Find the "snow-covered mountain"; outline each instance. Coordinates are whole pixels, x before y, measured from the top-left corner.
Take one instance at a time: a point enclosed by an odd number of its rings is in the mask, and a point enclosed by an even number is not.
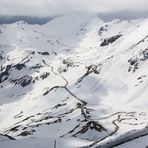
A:
[[[6,24],[0,25],[0,147],[4,148],[13,147],[35,147],[40,148],[55,147],[59,148],[88,147],[107,148],[116,147],[121,148],[136,147],[146,147],[148,144],[148,108],[147,110],[148,102],[148,41],[148,19],[142,19],[126,21],[118,20],[114,20],[110,22],[105,22],[94,15],[82,14],[71,14],[58,17],[43,25],[30,25],[22,21],[11,24]]]

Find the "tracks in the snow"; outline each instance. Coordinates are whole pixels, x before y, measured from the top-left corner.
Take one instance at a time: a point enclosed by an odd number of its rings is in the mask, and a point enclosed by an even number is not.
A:
[[[123,135],[118,136],[117,138],[113,138],[113,139],[107,141],[107,139],[114,135],[118,132],[120,128],[118,124],[119,123],[123,122],[121,121],[123,120],[121,116],[124,114],[127,115],[134,116],[132,115],[136,112],[119,112],[115,113],[106,117],[98,119],[100,120],[104,120],[112,117],[117,115],[117,118],[112,121],[113,126],[114,124],[114,129],[111,133],[104,137],[92,143],[91,144],[84,147],[80,147],[83,148],[88,148],[92,147],[99,148],[112,148],[126,143],[139,138],[142,137],[143,137],[148,135],[148,127],[146,127],[143,129],[135,131],[134,130],[130,132],[126,133]]]
[[[133,113],[135,112],[119,112],[115,113],[106,117],[98,119],[97,121],[99,121],[107,119],[113,116],[118,116],[112,121],[113,127],[114,125],[114,130],[110,132],[107,136],[105,136],[94,142],[89,145],[88,145],[82,148],[87,148],[96,146],[96,148],[111,148],[115,146],[121,145],[128,142],[138,138],[141,137],[148,135],[148,128],[144,129],[140,131],[134,132],[129,135],[128,135],[125,137],[120,137],[112,140],[108,140],[110,141],[106,143],[107,139],[114,135],[118,132],[120,128],[118,124],[119,123],[123,120],[121,117],[122,114],[126,114],[128,115]],[[78,103],[76,107],[72,110],[63,114],[68,114],[72,112],[77,109],[79,109],[81,110],[81,114],[86,122],[87,123],[92,123],[96,124],[97,122],[92,119],[90,119],[87,113],[87,110],[91,110],[87,108],[87,102],[83,100],[80,98],[68,88],[69,83],[63,75],[54,71],[54,67],[48,64],[43,60],[43,62],[46,66],[50,67],[51,70],[54,75],[58,75],[59,76],[63,79],[65,83],[63,85],[59,86],[59,85],[51,87],[52,88],[47,88],[46,92],[43,93],[43,95],[46,95],[52,91],[52,90],[60,88],[64,89],[69,95],[73,97],[81,103]],[[64,135],[62,136],[64,136],[71,133],[75,131],[75,129],[80,127],[82,125],[78,124],[77,126],[68,133]],[[26,118],[25,119],[20,121],[15,124],[14,125],[18,124],[24,121],[30,119],[28,118],[33,117],[35,116],[31,116]],[[16,140],[14,138],[8,135],[3,135],[5,136],[12,140]],[[23,62],[26,58],[22,60]],[[10,128],[9,131],[11,130]],[[58,116],[60,116],[59,114]],[[61,115],[62,117],[62,114]]]
[[[120,118],[120,114],[119,116],[118,114],[117,119],[113,120],[112,123],[115,127],[114,131],[113,131],[108,135],[98,140],[87,146],[83,147],[84,148],[88,148],[93,146],[101,142],[115,134],[119,129],[119,127],[117,123],[115,122],[119,122]]]
[[[53,66],[52,66],[48,64],[44,61],[43,62],[43,63],[50,67],[52,72],[56,75],[60,76],[65,82],[65,85],[61,86],[55,86],[51,88],[44,93],[44,95],[46,95],[51,91],[54,89],[59,88],[63,88],[72,96],[81,102],[82,102],[83,106],[83,107],[87,105],[87,102],[84,101],[78,97],[68,89],[68,83],[69,85],[68,81],[64,78],[65,77],[60,74],[55,72]]]

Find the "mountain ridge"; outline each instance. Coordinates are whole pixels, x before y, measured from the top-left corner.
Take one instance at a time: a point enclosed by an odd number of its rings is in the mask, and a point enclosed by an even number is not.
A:
[[[23,22],[18,22],[7,25],[6,24],[0,25],[0,62],[1,66],[0,77],[0,104],[0,133],[3,135],[8,135],[16,139],[15,143],[23,141],[27,137],[30,142],[32,138],[39,139],[51,139],[51,145],[48,143],[52,148],[55,140],[64,147],[99,147],[103,142],[107,145],[119,137],[131,135],[136,131],[144,129],[147,131],[147,102],[146,98],[147,92],[148,73],[147,68],[148,51],[147,42],[148,28],[147,30],[148,19],[128,20],[114,20],[110,22],[105,22],[94,15],[82,14],[72,14],[58,17],[43,25],[30,25]],[[4,142],[0,142],[0,146],[5,145]],[[73,145],[74,141],[79,141],[77,144]],[[9,147],[9,142],[6,142],[6,146]]]

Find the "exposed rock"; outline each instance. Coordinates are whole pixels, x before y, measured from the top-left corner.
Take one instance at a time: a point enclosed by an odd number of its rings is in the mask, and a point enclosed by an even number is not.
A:
[[[10,68],[11,70],[12,65],[7,65],[4,71],[5,72],[0,73],[0,83],[1,83],[8,79]]]
[[[117,36],[113,36],[109,38],[104,39],[102,43],[101,42],[100,46],[106,46],[114,42],[122,36],[123,35],[115,35]]]
[[[128,70],[128,72],[132,72],[130,71],[134,72],[139,68],[139,64],[140,62],[144,62],[144,61],[148,60],[148,48],[147,48],[143,50],[134,57],[128,60],[129,65],[130,63]]]
[[[49,52],[38,52],[38,54],[45,55],[50,55]]]
[[[25,136],[32,135],[35,131],[36,130],[31,130],[29,131],[24,131],[22,132],[18,135],[16,136]]]
[[[40,78],[44,80],[46,78],[51,74],[48,72],[43,73],[40,77]]]
[[[24,87],[30,84],[31,83],[33,78],[31,77],[33,76],[29,76],[27,75],[25,76],[24,76],[18,79],[11,80],[11,84],[12,83],[16,84],[14,85],[19,84],[23,87]]]
[[[107,31],[107,27],[109,26],[104,26],[106,27],[103,26],[99,29],[98,34],[98,35],[102,35],[102,33]]]
[[[25,64],[15,64],[17,65],[12,66],[18,70],[20,70],[27,67],[26,66]]]

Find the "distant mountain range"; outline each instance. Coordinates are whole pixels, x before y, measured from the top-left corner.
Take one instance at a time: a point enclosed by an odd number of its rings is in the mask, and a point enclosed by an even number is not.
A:
[[[9,24],[14,23],[18,21],[25,21],[29,24],[40,24],[41,25],[46,23],[53,19],[55,17],[37,17],[23,16],[0,16],[0,24]]]
[[[142,17],[144,18],[148,17],[148,11],[144,12],[140,12],[128,11],[118,11],[118,12],[102,13],[98,13],[98,17],[99,17],[105,21],[110,21],[114,19],[119,19],[126,20],[142,18]],[[29,24],[41,24],[39,25],[45,24],[54,18],[58,16],[43,17],[31,16],[3,16],[0,15],[0,24],[9,24],[14,23],[18,21],[22,21],[22,20],[27,22]]]

